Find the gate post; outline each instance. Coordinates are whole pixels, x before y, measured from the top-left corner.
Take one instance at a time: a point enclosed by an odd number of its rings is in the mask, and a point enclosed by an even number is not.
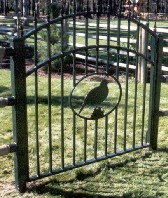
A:
[[[150,103],[149,112],[150,110],[149,117],[149,135],[148,140],[152,149],[155,150],[157,149],[158,134],[159,120],[159,111],[160,99],[161,81],[161,71],[163,52],[163,39],[161,35],[158,35],[157,41],[154,37],[153,40],[154,40],[152,46],[153,50],[152,55],[152,59],[154,60],[155,64],[155,66],[152,66],[151,69],[151,73],[152,73],[150,77],[151,79],[150,83],[151,83]]]
[[[26,189],[26,182],[28,179],[29,174],[28,161],[28,139],[27,120],[27,116],[26,95],[26,86],[25,53],[25,45],[24,40],[25,39],[16,37],[12,40],[11,45],[12,45],[14,50],[14,55],[12,59],[11,57],[11,74],[12,94],[14,97],[16,101],[16,103],[13,107],[12,111],[13,115],[13,134],[14,142],[16,143],[17,147],[16,153],[15,153],[14,157],[15,173],[15,177],[16,187],[20,192],[24,192]]]

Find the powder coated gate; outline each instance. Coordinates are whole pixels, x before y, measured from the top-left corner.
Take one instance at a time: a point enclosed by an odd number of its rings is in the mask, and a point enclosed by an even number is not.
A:
[[[160,83],[162,52],[162,38],[154,32],[150,30],[148,26],[141,23],[139,18],[134,18],[129,11],[129,16],[124,16],[120,4],[118,7],[117,15],[113,16],[113,12],[108,5],[106,9],[101,9],[101,3],[91,7],[87,1],[82,11],[79,5],[72,1],[71,5],[67,2],[64,6],[60,7],[60,13],[55,18],[54,14],[48,16],[47,21],[42,24],[37,24],[37,18],[34,19],[34,29],[15,38],[10,42],[14,52],[11,66],[12,76],[12,87],[15,103],[13,107],[14,141],[17,145],[17,149],[15,155],[15,166],[16,186],[21,191],[25,191],[27,182],[36,180],[51,175],[56,174],[92,163],[146,147],[157,148],[158,120],[160,93]],[[89,99],[84,99],[88,92],[99,86],[102,80],[108,83],[104,87],[91,94],[95,95],[103,103],[97,104],[91,95]],[[26,44],[32,45],[33,49],[33,62],[26,68]],[[52,72],[53,67],[60,74],[55,76]],[[80,113],[80,108],[85,100],[84,107]],[[106,98],[105,91],[108,87],[108,93]],[[42,70],[46,72],[44,77]]]

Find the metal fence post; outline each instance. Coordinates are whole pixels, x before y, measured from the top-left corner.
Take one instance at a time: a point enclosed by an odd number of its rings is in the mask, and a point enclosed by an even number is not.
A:
[[[151,78],[153,78],[151,81],[152,85],[151,84],[150,105],[149,125],[149,127],[150,133],[148,139],[148,140],[150,143],[152,149],[155,150],[157,149],[158,136],[159,118],[159,111],[160,99],[161,81],[161,69],[163,53],[163,39],[161,35],[158,35],[157,41],[154,42],[154,44],[153,48],[154,52],[153,51],[152,56],[155,62],[155,66],[151,68],[151,72],[152,72]],[[152,76],[153,74],[153,77]]]
[[[24,192],[26,189],[26,182],[28,179],[28,172],[29,174],[28,165],[28,139],[27,120],[27,116],[26,95],[26,83],[25,62],[25,46],[24,39],[22,38],[17,38],[19,37],[12,39],[11,45],[13,46],[14,52],[13,58],[11,58],[11,70],[12,90],[12,94],[15,98],[16,102],[12,109],[13,113],[13,131],[14,141],[17,145],[17,149],[14,157],[15,173],[16,188],[21,192]]]
[[[155,87],[155,91],[154,100],[155,98],[154,106],[153,129],[153,133],[151,135],[151,141],[150,139],[152,149],[155,150],[157,149],[158,136],[159,124],[159,114],[160,100],[161,82],[161,70],[163,54],[163,39],[162,35],[158,35],[158,38],[156,52],[156,74]]]

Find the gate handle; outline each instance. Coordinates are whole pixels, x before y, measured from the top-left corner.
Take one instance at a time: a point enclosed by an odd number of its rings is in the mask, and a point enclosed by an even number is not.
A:
[[[0,108],[3,108],[7,106],[14,106],[15,104],[15,98],[14,97],[2,98],[1,96],[0,101]]]

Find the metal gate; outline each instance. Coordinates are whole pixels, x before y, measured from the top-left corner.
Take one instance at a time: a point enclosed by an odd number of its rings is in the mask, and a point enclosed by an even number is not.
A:
[[[34,22],[34,28],[30,31],[20,32],[20,36],[14,38],[10,43],[13,50],[13,57],[11,66],[12,76],[12,94],[15,101],[13,108],[14,141],[17,146],[15,157],[15,168],[16,186],[21,191],[25,191],[27,182],[42,178],[123,154],[146,147],[157,148],[158,121],[159,111],[161,65],[162,57],[162,38],[149,28],[149,24],[143,24],[138,17],[132,15],[129,9],[126,16],[122,9],[122,5],[118,5],[116,13],[109,3],[105,4],[86,1],[86,6],[77,1],[64,1],[64,5],[56,4],[49,5],[49,13],[45,22],[39,24],[35,13]],[[27,64],[27,53],[32,56],[31,61]],[[27,52],[27,45],[32,49]]]

